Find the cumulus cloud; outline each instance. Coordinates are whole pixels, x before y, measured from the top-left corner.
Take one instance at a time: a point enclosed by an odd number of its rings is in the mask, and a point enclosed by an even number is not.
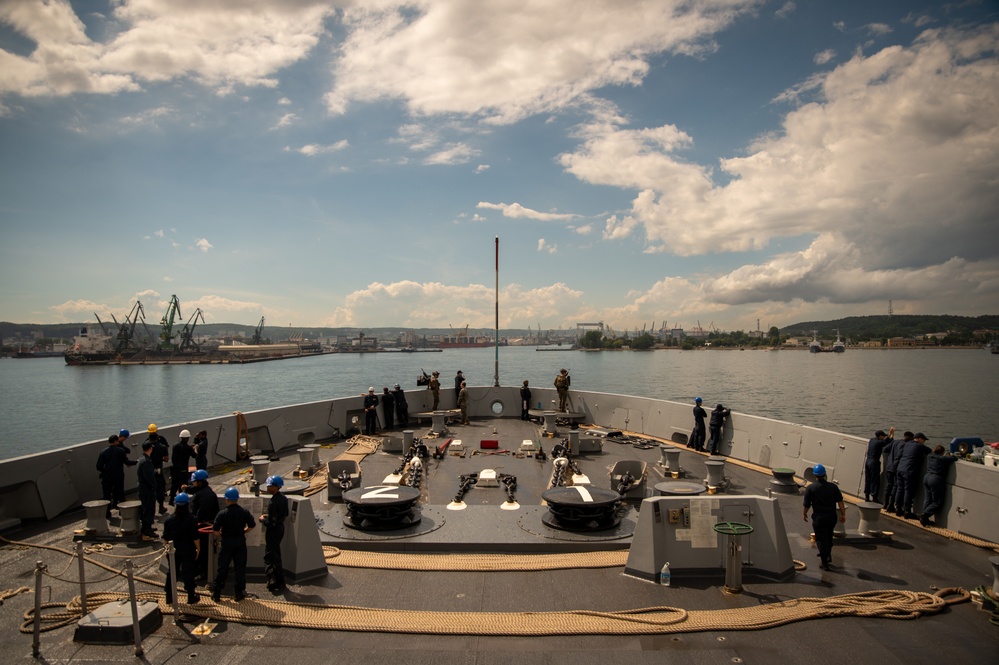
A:
[[[522,218],[544,221],[562,221],[575,219],[579,215],[564,213],[544,213],[527,208],[518,203],[507,204],[501,203],[479,202],[476,207],[482,209],[500,210],[504,217],[517,219]]]
[[[467,324],[472,329],[491,329],[494,325],[493,311],[495,292],[494,285],[472,284],[466,286],[429,282],[402,281],[389,284],[376,282],[347,295],[339,306],[321,324],[333,327],[347,327],[393,325],[418,328],[455,326],[463,328]],[[528,290],[515,283],[502,287],[500,294],[500,327],[524,326],[526,322],[544,322],[556,326],[575,319],[586,310],[582,292],[570,288],[561,282]]]
[[[796,7],[795,3],[792,1],[788,1],[783,4],[774,14],[779,18],[785,18],[791,15],[795,11]]]
[[[196,241],[195,246],[199,249],[204,253],[206,253],[214,247],[206,238],[202,238]]]
[[[826,64],[835,58],[836,54],[835,50],[831,49],[827,49],[817,53],[814,57],[814,62],[819,65]]]
[[[342,151],[350,145],[346,138],[335,143],[326,145],[316,144],[307,144],[295,150],[299,153],[310,157],[318,155]]]
[[[447,145],[444,149],[430,155],[423,160],[423,163],[429,165],[444,165],[468,163],[473,158],[481,154],[481,151],[464,143],[455,143]]]
[[[981,268],[984,260],[999,254],[999,239],[991,230],[999,204],[996,170],[999,157],[999,64],[992,55],[999,41],[999,26],[987,26],[971,32],[927,31],[909,47],[893,46],[868,56],[858,55],[814,81],[814,100],[787,113],[780,132],[759,138],[742,156],[722,160],[719,167],[729,180],[719,185],[711,169],[682,160],[681,151],[694,139],[671,125],[634,131],[602,117],[579,130],[584,140],[577,150],[560,158],[567,171],[587,182],[637,190],[629,212],[607,219],[604,239],[620,239],[642,231],[649,249],[682,255],[759,250],[781,237],[816,238],[808,251],[733,273],[713,285],[710,295],[732,301],[844,299],[837,286],[845,280],[876,298],[903,291],[892,275],[926,275]],[[875,293],[869,286],[882,279],[891,286]]]
[[[93,42],[68,0],[54,0],[43,3],[30,0],[10,0],[0,4],[0,20],[35,44],[34,50],[26,56],[0,50],[0,93],[11,92],[26,96],[61,96],[79,93],[108,94],[137,89],[143,84],[187,77],[218,90],[229,91],[233,85],[275,86],[275,73],[306,56],[316,44],[324,29],[323,20],[337,9],[325,2],[304,0],[276,3],[260,0],[240,2],[202,2],[198,0],[151,0],[112,3],[108,32],[111,36],[107,42]]]
[[[294,113],[290,112],[285,114],[279,119],[274,128],[277,129],[289,126],[299,121],[301,119]]]
[[[98,303],[84,299],[77,300],[69,300],[57,305],[50,306],[49,309],[55,312],[64,320],[78,320],[82,318],[90,319],[96,313],[100,314],[109,311],[108,305]]]
[[[537,252],[546,252],[549,254],[555,254],[558,250],[557,245],[550,244],[543,238],[539,238],[537,245]]]
[[[334,67],[335,85],[325,98],[330,113],[341,114],[353,103],[400,98],[415,116],[457,113],[482,117],[496,123],[510,123],[527,116],[563,108],[605,85],[636,85],[648,72],[650,56],[663,53],[700,53],[714,49],[711,36],[760,3],[756,0],[725,0],[693,4],[676,0],[649,3],[638,0],[591,0],[581,13],[575,0],[554,0],[543,3],[515,0],[435,2],[428,0],[405,3],[360,4],[344,9],[343,17],[348,33]]]
[[[490,165],[486,164],[481,164],[476,167],[475,172],[476,174],[482,173],[486,171],[490,168]]]

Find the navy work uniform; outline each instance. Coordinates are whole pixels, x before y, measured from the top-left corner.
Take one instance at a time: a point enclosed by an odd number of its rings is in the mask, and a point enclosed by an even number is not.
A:
[[[803,503],[803,517],[807,522],[809,508],[813,509],[811,521],[822,569],[828,570],[831,564],[831,552],[833,544],[833,535],[837,520],[837,508],[840,512],[839,519],[845,523],[845,506],[843,502],[843,496],[838,486],[827,481],[824,466],[817,465],[813,469],[816,480],[805,488]]]
[[[395,399],[396,417],[400,426],[405,428],[409,426],[409,419],[408,404],[406,398],[405,393],[401,388],[399,384],[394,384],[393,395]]]
[[[925,492],[924,509],[919,518],[921,524],[926,527],[931,523],[930,518],[942,509],[946,497],[947,485],[946,478],[951,465],[955,463],[958,458],[943,452],[943,447],[939,446],[927,456],[927,472],[924,478],[923,483]]]
[[[166,542],[173,541],[175,552],[175,565],[178,578],[183,582],[189,604],[197,603],[199,599],[196,590],[195,578],[197,565],[196,561],[198,548],[199,536],[197,520],[190,511],[190,497],[185,493],[179,493],[175,499],[176,511],[165,520],[162,539]],[[167,604],[172,602],[174,586],[168,571],[165,586]]]
[[[289,514],[288,498],[279,490],[283,485],[283,480],[279,475],[267,478],[264,486],[270,497],[267,508],[267,513],[261,517],[261,522],[265,528],[265,544],[264,563],[268,589],[274,592],[280,591],[285,585],[281,547],[285,531],[285,521]]]
[[[234,568],[235,581],[234,586],[234,595],[236,602],[245,599],[246,581],[247,547],[245,533],[256,526],[256,521],[249,511],[238,504],[239,492],[234,488],[228,488],[226,492],[227,506],[220,511],[213,524],[213,531],[220,535],[221,548],[219,552],[218,565],[212,589],[212,599],[219,602],[231,564]]]
[[[377,407],[379,403],[378,397],[375,394],[373,388],[369,388],[368,394],[364,397],[363,406],[365,414],[365,426],[364,435],[375,435],[377,426]]]
[[[878,501],[880,490],[881,462],[884,451],[893,441],[892,437],[879,429],[869,441],[866,452],[865,465],[865,480],[864,489],[865,501]]]
[[[200,527],[211,527],[220,509],[218,497],[207,481],[208,473],[199,469],[192,477],[202,474],[205,479],[196,481],[196,487],[191,503],[191,511]],[[207,578],[208,569],[209,533],[199,532],[200,549],[198,559],[198,576]]]
[[[705,420],[707,414],[701,405],[702,399],[697,397],[692,411],[695,419],[695,423],[688,447],[698,451],[703,451],[705,443]]]
[[[109,518],[111,509],[117,509],[119,503],[125,501],[124,482],[125,478],[124,473],[125,466],[133,466],[137,463],[129,458],[127,450],[121,445],[119,436],[111,436],[109,440],[109,446],[99,454],[96,466],[100,476],[103,498],[110,502],[106,514]]]

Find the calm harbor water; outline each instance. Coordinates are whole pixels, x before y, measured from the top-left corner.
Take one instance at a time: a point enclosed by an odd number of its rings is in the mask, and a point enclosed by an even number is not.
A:
[[[709,410],[719,401],[736,411],[816,426],[867,438],[876,428],[924,431],[933,443],[973,435],[999,440],[999,418],[993,402],[999,393],[999,357],[980,350],[850,350],[843,354],[811,354],[804,351],[679,351],[619,352],[537,351],[532,347],[500,348],[500,385],[518,387],[525,378],[535,387],[550,387],[559,368],[569,368],[574,389],[646,396],[689,403],[699,394]],[[234,366],[213,365],[69,367],[60,359],[0,359],[0,459],[107,437],[122,427],[141,432],[151,422],[168,425],[230,413],[345,396],[399,383],[406,390],[415,390],[420,369],[440,371],[444,390],[452,386],[455,372],[461,368],[471,386],[493,385],[495,351],[491,348],[446,350],[440,353],[341,354]]]

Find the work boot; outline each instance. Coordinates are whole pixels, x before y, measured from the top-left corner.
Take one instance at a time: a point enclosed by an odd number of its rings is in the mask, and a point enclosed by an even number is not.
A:
[[[928,516],[925,514],[919,514],[919,521],[922,527],[928,527],[931,523]]]
[[[196,604],[200,601],[200,597],[196,594],[188,594],[187,601],[188,604]]]
[[[159,514],[161,515],[166,514],[167,511],[163,503],[159,503]]]
[[[234,597],[234,598],[236,602],[240,602],[246,599],[246,596],[244,592],[237,592]]]
[[[211,597],[213,601],[217,603],[221,602],[221,595],[220,591],[214,591],[213,589]]]

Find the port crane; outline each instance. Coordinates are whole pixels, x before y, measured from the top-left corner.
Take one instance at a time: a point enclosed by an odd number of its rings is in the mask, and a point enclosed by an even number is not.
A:
[[[172,342],[174,321],[176,317],[181,317],[179,298],[175,295],[171,295],[167,310],[160,322],[161,327],[160,334],[160,342],[158,346],[158,350],[174,350],[174,346]]]
[[[182,352],[188,349],[193,349],[200,352],[200,345],[194,341],[193,335],[195,327],[199,320],[204,325],[205,321],[201,308],[197,308],[192,316],[184,326],[180,333],[180,343],[179,348]]]
[[[116,336],[115,349],[115,354],[121,354],[133,348],[139,348],[135,341],[135,332],[137,323],[141,320],[144,328],[146,328],[147,334],[151,337],[144,318],[145,314],[141,302],[137,300],[123,322],[119,323],[112,313],[111,318],[118,327],[118,331]]]
[[[259,323],[255,329],[254,332],[251,343],[254,345],[259,345],[263,343],[262,333],[264,326],[265,318],[262,316]]]

